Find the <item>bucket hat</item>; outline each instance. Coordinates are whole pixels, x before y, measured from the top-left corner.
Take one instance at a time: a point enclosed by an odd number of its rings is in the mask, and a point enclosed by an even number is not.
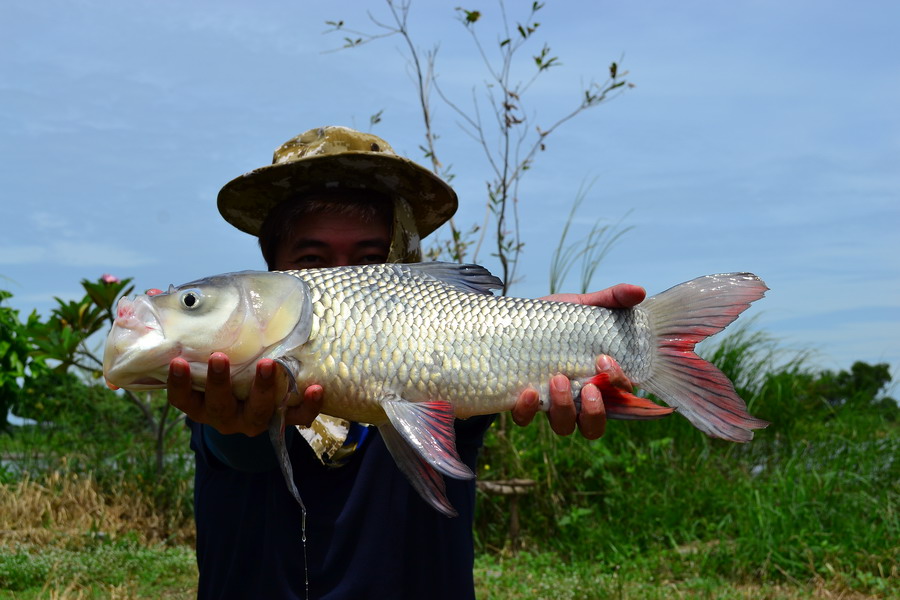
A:
[[[285,199],[333,189],[369,189],[405,200],[411,210],[420,236],[425,237],[452,217],[458,206],[457,196],[451,187],[429,170],[395,153],[391,146],[380,137],[341,126],[327,126],[307,131],[285,142],[274,152],[273,163],[240,176],[227,183],[218,193],[218,209],[227,222],[246,232],[257,236],[266,216],[273,207]]]

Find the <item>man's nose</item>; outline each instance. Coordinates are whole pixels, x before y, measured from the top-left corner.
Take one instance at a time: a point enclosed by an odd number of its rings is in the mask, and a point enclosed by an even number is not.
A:
[[[337,254],[332,257],[332,263],[328,266],[335,267],[351,266],[354,264],[351,259],[350,255],[341,255]]]

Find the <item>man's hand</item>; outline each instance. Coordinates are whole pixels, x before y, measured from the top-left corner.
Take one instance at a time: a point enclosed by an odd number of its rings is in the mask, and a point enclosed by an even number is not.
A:
[[[256,366],[256,374],[247,400],[236,399],[232,391],[229,360],[225,354],[217,352],[210,355],[205,393],[192,388],[189,365],[183,358],[176,358],[171,361],[167,386],[169,403],[183,412],[194,421],[210,425],[223,434],[243,433],[249,436],[255,436],[267,430],[275,408],[279,406],[289,392],[288,377],[283,368],[271,359],[261,359]],[[302,402],[286,407],[286,422],[290,425],[309,425],[320,412],[323,391],[321,386],[313,385],[304,390]]]
[[[571,392],[571,383],[565,376],[557,374],[550,381],[550,407],[547,413],[552,430],[559,435],[571,435],[577,426],[583,436],[588,439],[597,439],[605,433],[606,412],[600,391],[594,384],[586,384],[581,391],[581,412],[577,415]],[[620,284],[600,291],[584,294],[556,294],[541,299],[562,302],[567,302],[612,308],[630,308],[640,303],[647,295],[642,287],[626,284]],[[513,422],[523,427],[530,423],[540,408],[538,391],[526,388],[522,393],[512,411]],[[596,372],[609,374],[611,384],[631,392],[631,384],[617,363],[610,356],[600,355],[596,362]]]

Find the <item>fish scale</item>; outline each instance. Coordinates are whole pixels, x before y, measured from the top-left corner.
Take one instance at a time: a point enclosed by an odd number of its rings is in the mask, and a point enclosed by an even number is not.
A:
[[[406,279],[398,265],[382,265],[363,268],[315,269],[286,272],[304,281],[310,288],[314,316],[310,340],[294,355],[303,365],[297,375],[299,384],[319,383],[324,387],[323,412],[374,423],[385,419],[384,411],[370,400],[390,392],[411,402],[439,399],[451,402],[458,417],[504,411],[512,407],[522,390],[529,385],[538,388],[542,404],[549,403],[549,377],[559,372],[580,383],[595,375],[595,357],[606,353],[618,361],[626,373],[635,378],[645,372],[650,338],[648,328],[641,329],[636,323],[645,320],[639,311],[615,310],[572,304],[470,294],[431,278]]]

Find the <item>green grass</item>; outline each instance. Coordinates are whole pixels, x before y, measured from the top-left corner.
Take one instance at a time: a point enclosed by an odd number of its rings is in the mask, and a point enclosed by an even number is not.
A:
[[[855,592],[841,578],[819,579],[808,582],[773,582],[757,581],[737,582],[726,577],[701,575],[696,567],[706,559],[700,547],[697,552],[666,552],[631,561],[624,565],[613,565],[591,561],[568,562],[556,553],[521,553],[515,556],[486,554],[477,557],[475,572],[477,597],[482,600],[541,600],[551,598],[555,600],[666,600],[675,598],[721,600],[779,600],[841,598],[845,600],[868,598],[900,598],[900,593],[892,589],[890,581],[880,581],[876,587],[881,588],[868,593]]]
[[[898,583],[900,558],[900,470],[900,438],[896,434],[867,440],[855,440],[839,435],[821,435],[815,440],[782,445],[775,439],[740,447],[705,441],[701,445],[682,444],[679,437],[661,437],[662,443],[629,445],[623,440],[606,440],[610,445],[625,444],[632,452],[614,452],[602,442],[586,443],[596,457],[592,464],[560,465],[564,460],[551,461],[559,478],[554,488],[541,489],[521,501],[524,546],[533,553],[552,552],[560,563],[591,564],[598,574],[639,567],[655,578],[619,575],[647,586],[663,580],[681,581],[728,582],[737,586],[760,582],[770,585],[809,586],[818,581],[838,582],[842,587],[862,593],[882,594]],[[478,529],[483,549],[508,548],[504,499],[482,497]],[[613,584],[608,575],[597,579],[604,589]],[[583,469],[577,485],[572,482],[577,476],[576,465]],[[609,436],[626,435],[621,430]]]
[[[697,547],[646,556],[623,565],[581,560],[573,563],[556,553],[482,554],[477,557],[475,571],[477,597],[483,600],[527,600],[531,599],[578,600],[606,599],[663,600],[671,598],[701,598],[713,600],[836,598],[850,599],[873,598],[900,598],[888,579],[869,582],[870,592],[855,591],[853,583],[834,577],[802,582],[735,581],[721,576],[703,575],[701,565],[710,558],[709,548]],[[119,541],[97,540],[87,544],[80,541],[77,548],[20,548],[0,551],[0,598],[29,600],[39,598],[120,598],[124,599],[193,598],[196,592],[196,573],[192,548],[186,547],[145,546],[125,537]]]
[[[113,541],[95,536],[83,536],[71,540],[68,546],[36,546],[21,544],[0,550],[0,598],[24,599],[53,597],[66,598],[186,598],[196,595],[196,570],[193,550],[188,547],[167,547],[160,545],[146,545],[138,541],[137,536],[127,536]]]

